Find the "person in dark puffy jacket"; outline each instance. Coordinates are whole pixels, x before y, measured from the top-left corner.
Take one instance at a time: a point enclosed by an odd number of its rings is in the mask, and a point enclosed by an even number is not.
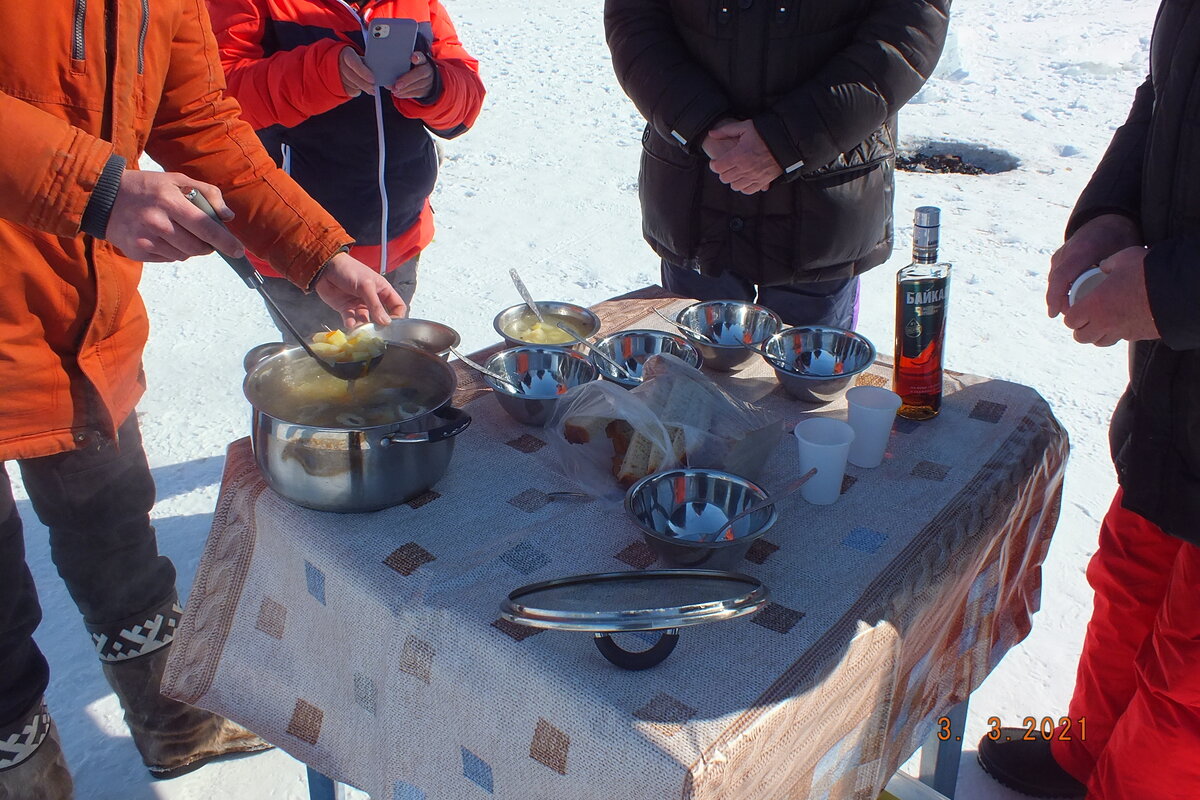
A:
[[[918,91],[933,70],[945,40],[950,0],[826,0],[803,3],[791,0],[605,0],[605,28],[618,81],[647,120],[639,180],[644,236],[661,259],[662,285],[676,293],[700,299],[756,299],[792,324],[853,325],[859,274],[886,261],[892,248],[892,205],[897,111]]]
[[[1022,730],[1001,730],[980,742],[979,759],[985,770],[1004,784],[1035,797],[1086,797],[1092,800],[1180,800],[1200,797],[1200,141],[1194,126],[1200,115],[1200,1],[1165,0],[1160,7],[1151,43],[1150,76],[1137,91],[1129,117],[1116,134],[1070,217],[1066,243],[1052,256],[1046,303],[1051,317],[1061,313],[1079,342],[1104,346],[1130,342],[1130,382],[1114,413],[1109,433],[1120,487],[1101,525],[1098,548],[1086,571],[1096,597],[1067,717],[1073,730],[1061,725],[1049,740],[1024,741]],[[1107,276],[1091,293],[1070,306],[1067,287],[1083,272],[1097,263]]]
[[[419,253],[433,239],[433,213],[428,199],[436,181],[439,160],[431,134],[448,140],[468,130],[480,112],[485,92],[476,60],[465,50],[443,5],[437,0],[363,0],[351,3],[334,0],[207,0],[231,94],[241,103],[243,114],[277,162],[356,239],[350,254],[384,274],[408,304],[415,293]],[[371,20],[412,19],[418,28],[411,69],[390,86],[376,88],[376,78],[363,61],[365,34]],[[303,334],[338,325],[336,316],[280,278],[251,253],[251,259],[267,277],[268,289]]]

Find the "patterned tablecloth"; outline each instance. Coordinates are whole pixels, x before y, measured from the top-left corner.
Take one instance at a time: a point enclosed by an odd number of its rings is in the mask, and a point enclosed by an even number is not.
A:
[[[546,493],[574,488],[560,472],[541,430],[521,427],[505,416],[480,382],[460,365],[457,401],[475,417],[437,489],[396,508],[371,514],[343,515],[296,508],[266,488],[245,438],[230,445],[218,507],[165,678],[166,694],[226,714],[331,777],[366,790],[377,800],[441,800],[493,797],[515,800],[770,800],[774,798],[873,798],[931,730],[934,718],[974,690],[1007,650],[1026,636],[1039,601],[1040,568],[1058,513],[1068,439],[1041,396],[1026,386],[965,375],[948,375],[942,414],[930,422],[897,421],[883,466],[870,470],[849,466],[840,501],[831,506],[808,506],[797,494],[781,502],[779,523],[749,551],[742,569],[769,585],[773,601],[755,616],[683,630],[678,648],[662,665],[644,672],[622,672],[600,656],[587,633],[541,631],[499,620],[498,604],[516,586],[566,575],[652,567],[655,558],[620,509],[597,501],[550,501]],[[812,412],[786,396],[764,364],[721,379],[726,389],[793,422]],[[653,288],[598,306],[606,330],[660,326],[649,310],[683,305]],[[794,439],[786,435],[768,463],[763,484],[779,488],[797,474]],[[891,370],[880,363],[859,381],[886,385]],[[844,403],[815,412],[844,417]]]

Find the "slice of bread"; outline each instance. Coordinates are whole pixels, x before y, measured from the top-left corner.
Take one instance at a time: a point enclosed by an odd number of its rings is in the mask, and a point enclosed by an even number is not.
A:
[[[728,398],[697,371],[693,377],[690,370],[667,370],[662,377],[670,375],[670,380],[651,380],[630,393],[638,397],[661,422],[669,438],[669,448],[653,434],[649,436],[639,432],[626,419],[591,415],[582,415],[566,418],[563,428],[564,439],[571,444],[600,444],[607,440],[611,445],[611,471],[620,486],[627,488],[640,478],[675,464],[689,465],[689,454],[701,461],[712,458],[714,446],[722,441],[724,427],[739,427],[729,419]]]
[[[622,487],[627,488],[640,478],[659,470],[666,460],[666,453],[650,439],[640,433],[634,433],[625,456],[614,472],[618,482]]]
[[[563,435],[567,442],[573,444],[585,444],[591,441],[599,439],[603,434],[606,426],[611,423],[613,419],[596,416],[576,416],[565,419],[563,425]]]
[[[618,483],[626,488],[641,477],[662,470],[670,458],[680,464],[687,465],[687,429],[708,432],[716,415],[716,404],[721,401],[719,395],[713,393],[702,383],[681,375],[671,382],[669,390],[659,405],[658,415],[670,437],[670,453],[665,452],[650,439],[640,434],[634,434],[624,458],[615,471]]]
[[[623,419],[613,419],[606,425],[604,430],[605,434],[612,442],[615,456],[623,459],[635,434],[633,427],[629,422]]]

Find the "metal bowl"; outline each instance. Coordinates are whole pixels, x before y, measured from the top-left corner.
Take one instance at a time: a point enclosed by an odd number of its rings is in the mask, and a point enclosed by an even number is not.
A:
[[[394,318],[387,326],[375,326],[381,338],[390,343],[408,344],[440,356],[444,359],[448,358],[450,348],[458,346],[461,340],[460,336],[453,328],[438,322],[428,320],[409,318]]]
[[[622,377],[606,362],[593,354],[590,358],[602,377],[627,388],[635,387],[642,382],[642,371],[646,360],[659,353],[668,353],[699,369],[705,362],[698,349],[683,336],[663,331],[634,329],[617,332],[596,342],[595,347],[624,367],[633,379]]]
[[[756,355],[756,350],[749,346],[757,346],[783,328],[782,320],[772,311],[762,306],[746,302],[733,300],[719,300],[693,304],[681,310],[676,316],[677,322],[704,335],[703,339],[685,331],[680,331],[702,354],[705,367],[719,371],[732,371],[744,365]]]
[[[768,496],[762,488],[747,479],[725,472],[709,469],[686,468],[670,470],[649,475],[634,483],[626,493],[624,504],[626,512],[642,531],[648,545],[669,565],[720,570],[735,570],[753,543],[775,523],[778,515],[774,505],[763,508],[736,522],[733,527],[734,538],[703,542],[696,540],[703,534],[710,534],[725,525],[729,519]]]
[[[871,366],[876,357],[876,350],[871,342],[858,333],[840,328],[821,326],[805,326],[786,329],[769,338],[760,351],[774,369],[778,379],[788,393],[804,402],[824,404],[838,399],[853,382],[856,376]]]
[[[587,359],[575,352],[552,347],[519,347],[495,353],[485,364],[489,369],[514,381],[520,390],[484,374],[483,379],[494,390],[493,394],[501,406],[513,419],[526,425],[544,426],[552,416],[559,402],[571,388],[597,379],[597,370]]]
[[[536,301],[537,306],[552,329],[557,322],[563,322],[574,329],[579,336],[586,339],[599,332],[601,325],[600,319],[589,309],[571,303],[550,301]],[[521,346],[550,347],[573,350],[581,350],[580,346],[568,340],[560,343],[546,343],[527,340],[518,337],[515,332],[516,328],[530,326],[538,320],[524,303],[505,309],[494,318],[493,325],[495,330],[511,346]],[[560,331],[554,330],[559,334],[565,335]]]

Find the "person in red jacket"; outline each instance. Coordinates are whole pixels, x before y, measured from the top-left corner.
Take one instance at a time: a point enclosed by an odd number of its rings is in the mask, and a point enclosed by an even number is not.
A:
[[[433,238],[433,223],[429,197],[436,179],[439,159],[430,132],[448,140],[466,131],[478,116],[485,92],[476,61],[461,45],[450,18],[438,0],[367,0],[358,4],[332,0],[207,0],[230,92],[242,105],[243,115],[279,164],[357,240],[350,254],[385,274],[408,304],[414,294],[419,253]],[[372,19],[412,19],[419,25],[410,70],[389,86],[379,87],[363,59],[365,32]],[[255,263],[268,279],[268,289],[304,335],[337,324],[337,317],[259,262]]]

